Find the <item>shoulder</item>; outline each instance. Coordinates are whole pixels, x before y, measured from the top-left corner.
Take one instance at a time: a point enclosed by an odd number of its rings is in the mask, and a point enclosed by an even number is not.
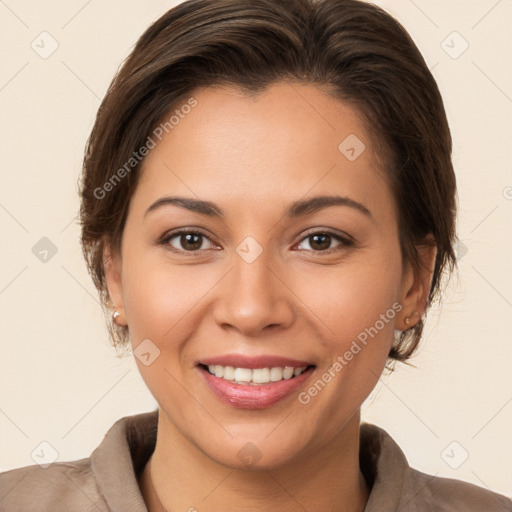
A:
[[[435,476],[410,468],[408,474],[411,490],[411,500],[414,495],[414,501],[418,511],[431,510],[434,506],[436,511],[449,512],[461,511],[470,512],[501,512],[512,511],[512,501],[505,496],[479,486],[463,481],[455,479]]]
[[[145,512],[146,508],[137,481],[137,474],[144,466],[155,446],[158,420],[158,410],[124,417],[115,422],[106,433],[103,439],[89,457],[71,461],[57,461],[48,466],[32,465],[14,469],[0,473],[0,512],[108,512],[112,510],[120,511]]]
[[[403,452],[387,431],[373,424],[362,423],[360,433],[361,437],[360,450],[360,466],[367,480],[372,485],[366,512],[379,512],[395,510],[406,512],[512,512],[512,501],[508,498],[485,488],[456,479],[440,477],[424,473],[410,466]]]
[[[43,511],[62,512],[71,510],[79,512],[103,512],[108,510],[99,490],[91,468],[90,459],[86,458],[68,462],[56,462],[45,468],[38,465],[32,465],[14,469],[0,473],[0,512],[11,512],[23,510],[25,512],[36,512]]]

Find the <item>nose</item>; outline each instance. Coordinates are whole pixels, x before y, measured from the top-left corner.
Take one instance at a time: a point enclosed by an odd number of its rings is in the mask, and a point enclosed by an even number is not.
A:
[[[215,302],[214,319],[223,329],[235,329],[245,336],[254,337],[265,331],[289,327],[293,322],[295,315],[292,300],[293,294],[286,284],[286,280],[278,265],[269,261],[264,251],[255,261],[249,263],[235,253],[233,263],[233,267],[226,277],[222,280],[218,289],[219,296]]]

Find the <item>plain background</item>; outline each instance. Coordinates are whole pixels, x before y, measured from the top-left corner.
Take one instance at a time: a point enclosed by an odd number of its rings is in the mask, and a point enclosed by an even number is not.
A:
[[[112,424],[120,417],[154,409],[157,405],[143,383],[132,357],[119,358],[109,343],[95,289],[86,271],[79,244],[77,183],[84,146],[100,102],[114,74],[144,28],[178,2],[156,1],[48,1],[0,0],[0,107],[1,111],[0,196],[1,261],[0,268],[0,434],[2,439],[0,471],[35,463],[30,454],[44,441],[53,445],[62,461],[88,457]],[[512,69],[510,65],[512,4],[510,0],[386,0],[377,2],[402,22],[421,50],[441,89],[454,138],[454,160],[459,186],[459,275],[451,281],[441,312],[432,310],[419,354],[413,361],[417,368],[400,366],[391,377],[383,377],[365,404],[363,419],[381,425],[396,439],[415,468],[432,474],[462,479],[508,495],[512,494],[511,468],[512,444],[510,433],[512,422],[511,342],[512,284],[511,261],[512,177],[509,154],[512,137]],[[55,247],[43,263],[32,250],[46,236]],[[52,38],[59,44],[56,52],[44,59],[31,46],[32,41],[40,53],[51,50]]]

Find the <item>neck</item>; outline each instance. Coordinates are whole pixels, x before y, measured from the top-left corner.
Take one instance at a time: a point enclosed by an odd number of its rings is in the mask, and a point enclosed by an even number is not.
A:
[[[267,470],[247,470],[233,469],[215,462],[179,434],[174,427],[166,422],[164,413],[160,410],[157,441],[154,452],[141,474],[139,483],[149,512],[202,511],[246,512],[279,510],[283,512],[294,512],[298,510],[344,512],[363,512],[369,495],[369,489],[359,467],[359,412],[355,414],[327,446],[311,450],[298,461]]]

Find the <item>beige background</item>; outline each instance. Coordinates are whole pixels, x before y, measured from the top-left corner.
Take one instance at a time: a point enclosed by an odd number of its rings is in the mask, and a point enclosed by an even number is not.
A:
[[[78,209],[77,186],[83,148],[100,101],[114,73],[138,37],[149,24],[177,2],[152,1],[54,1],[0,0],[0,32],[2,55],[0,70],[0,107],[1,111],[0,196],[1,261],[0,270],[0,386],[1,471],[34,463],[30,455],[42,440],[52,444],[62,461],[87,457],[114,421],[123,416],[153,409],[156,405],[142,381],[132,358],[119,359],[109,344],[96,294],[82,260],[75,217]],[[413,360],[417,368],[400,367],[392,377],[382,378],[364,407],[364,418],[385,428],[399,442],[413,467],[437,475],[458,478],[510,495],[512,491],[511,469],[512,445],[510,434],[512,422],[511,341],[512,285],[511,260],[512,179],[509,154],[512,133],[511,0],[386,0],[379,2],[405,25],[422,51],[442,90],[454,138],[454,161],[458,178],[460,202],[459,231],[462,242],[459,278],[453,280],[441,314],[433,311],[420,355]],[[43,237],[49,238],[58,251],[44,263],[33,254],[32,247]],[[59,48],[45,60],[31,48],[32,40],[40,52],[51,49],[52,37]],[[466,40],[470,47],[457,58],[451,58],[463,49]],[[457,469],[452,469],[468,452],[469,456]],[[45,30],[52,36],[37,36]]]

